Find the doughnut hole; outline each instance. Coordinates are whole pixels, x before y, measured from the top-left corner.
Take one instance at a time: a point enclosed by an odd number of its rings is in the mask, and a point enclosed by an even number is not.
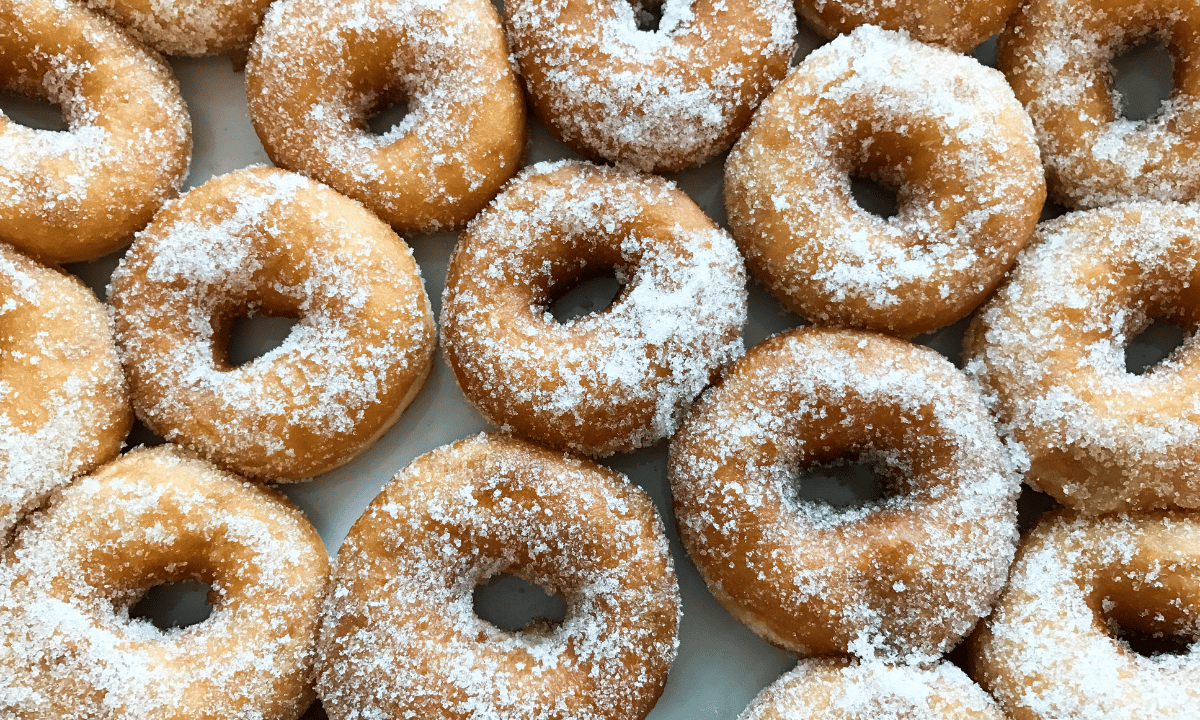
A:
[[[613,304],[622,291],[623,286],[614,268],[596,268],[577,279],[570,287],[558,283],[562,291],[553,296],[548,311],[561,324],[566,324],[575,319],[600,312]]]
[[[636,26],[639,31],[653,33],[659,30],[664,10],[665,0],[629,0],[633,9]]]
[[[1167,318],[1155,318],[1144,329],[1135,335],[1125,347],[1125,369],[1128,374],[1142,375],[1152,368],[1171,359],[1189,339],[1192,333]]]
[[[886,498],[889,490],[887,467],[880,462],[881,458],[872,459],[868,453],[864,455],[839,457],[827,461],[815,463],[799,471],[793,478],[797,500],[804,502],[823,503],[835,509],[851,509],[865,507]]]
[[[386,135],[394,130],[398,133],[403,132],[405,125],[405,120],[409,117],[410,109],[408,101],[402,97],[390,101],[367,116],[366,124],[371,133],[381,136]]]
[[[208,599],[213,590],[211,585],[194,579],[186,579],[181,581],[164,583],[150,587],[146,592],[128,611],[130,618],[147,620],[159,630],[166,631],[176,628],[187,628],[201,623],[211,616],[213,605]]]
[[[1174,93],[1174,60],[1168,47],[1166,38],[1159,35],[1150,35],[1117,48],[1110,62],[1112,90],[1114,95],[1114,106],[1117,116],[1132,121],[1147,121],[1157,116]]]
[[[567,605],[562,597],[533,583],[508,573],[500,573],[477,585],[473,597],[474,610],[477,616],[501,630],[509,631],[536,632],[550,628],[561,623],[566,616]]]
[[[870,177],[852,175],[849,176],[851,193],[858,208],[865,212],[885,220],[890,219],[898,214],[898,194],[894,189]]]
[[[229,338],[226,344],[226,354],[229,364],[235,367],[241,366],[264,356],[283,345],[297,323],[297,317],[293,315],[269,315],[252,312],[248,314],[236,316],[229,321]]]
[[[223,299],[222,306],[216,308],[213,314],[213,351],[216,368],[230,372],[261,358],[270,361],[270,354],[284,346],[296,325],[303,321],[300,298],[292,298],[273,292],[264,283],[262,288],[257,286],[250,288],[248,295],[241,297],[231,295]]]
[[[8,91],[0,91],[0,114],[19,124],[32,129],[61,132],[70,130],[60,105],[43,98],[24,95]]]

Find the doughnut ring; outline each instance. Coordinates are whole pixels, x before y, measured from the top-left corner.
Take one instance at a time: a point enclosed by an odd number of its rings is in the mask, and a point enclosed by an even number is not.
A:
[[[819,33],[828,38],[847,33],[862,25],[875,25],[890,30],[907,31],[914,40],[945,47],[955,52],[966,53],[1003,29],[1008,18],[1021,0],[879,0],[796,0],[797,12]]]
[[[820,718],[824,720],[898,720],[902,718],[921,718],[925,720],[1006,720],[995,702],[964,673],[953,664],[942,662],[928,669],[877,662],[858,662],[845,659],[815,658],[802,660],[797,666],[759,694],[737,720],[793,720],[799,718]]]
[[[428,299],[410,250],[385,224],[354,202],[302,176],[271,168],[252,168],[216,178],[168,205],[139,237],[114,273],[109,293],[136,412],[152,430],[248,477],[276,480],[299,480],[334,469],[374,443],[395,421],[420,389],[430,367],[435,337]],[[299,318],[283,345],[244,365],[232,367],[226,354],[232,320],[248,312]]]
[[[177,194],[186,174],[191,152],[190,118],[170,66],[101,16],[76,3],[35,0],[0,0],[0,88],[59,104],[69,130],[62,132],[34,129],[15,123],[0,112],[0,239],[51,265],[98,258],[128,243],[134,232],[142,228],[166,199]]]
[[[970,671],[1013,720],[1045,720],[1068,717],[1083,720],[1145,720],[1189,717],[1200,702],[1200,567],[1200,524],[1194,514],[1178,513],[1131,514],[1089,519],[1061,512],[1044,519],[1021,544],[1009,584],[995,610],[975,638]],[[1142,656],[1116,635],[1122,627],[1148,634],[1182,635],[1192,643],[1190,653]]]
[[[202,56],[236,53],[244,53],[251,43],[269,5],[269,0],[124,0],[86,0],[90,7],[111,17],[138,39],[154,49],[167,55]]]
[[[1062,204],[1076,208],[1098,207],[1129,200],[1191,201],[1200,196],[1200,65],[1195,60],[1200,52],[1200,10],[1193,3],[1145,2],[1138,0],[1032,0],[1021,5],[999,40],[996,62],[1034,122],[1052,197]],[[1174,59],[1175,93],[1155,117],[1142,122],[1121,119],[1110,62],[1118,48],[1155,35],[1165,41]]]
[[[457,229],[484,207],[521,165],[526,136],[524,96],[510,66],[508,49],[497,12],[488,0],[404,0],[292,1],[274,3],[251,49],[246,75],[250,117],[262,143],[274,164],[308,174],[361,202],[400,232]],[[366,119],[396,100],[408,102],[408,114],[396,127],[378,137],[369,132]]]
[[[664,530],[650,499],[620,474],[596,464],[498,435],[481,435],[421,455],[386,486],[351,529],[340,551],[320,630],[318,693],[331,719],[361,718],[568,717],[583,720],[641,720],[658,699],[675,653],[679,606],[678,589]],[[569,607],[562,623],[537,621],[513,633],[498,628],[474,615],[471,595],[477,584],[506,572],[560,595]]]
[[[54,489],[116,457],[134,419],[106,308],[84,285],[72,276],[43,266],[0,243],[0,549],[12,529],[26,513],[41,505]]]
[[[1160,507],[1200,507],[1200,409],[1194,399],[1200,394],[1200,350],[1193,336],[1161,363],[1139,376],[1126,372],[1124,347],[1157,317],[1173,318],[1193,330],[1200,324],[1200,266],[1200,212],[1187,205],[1140,202],[1072,214],[1040,225],[1035,242],[1019,261],[1009,281],[974,319],[964,340],[967,367],[995,397],[994,408],[1003,433],[1019,443],[1028,455],[1027,484],[1087,514]]]
[[[976,390],[945,358],[926,348],[874,333],[805,328],[772,337],[748,351],[696,404],[671,442],[668,471],[681,541],[716,599],[754,631],[779,647],[802,654],[851,654],[864,659],[930,661],[956,644],[991,607],[1004,582],[1014,550],[1017,482]],[[794,478],[806,469],[839,459],[856,457],[870,465],[888,493],[883,499],[845,510],[799,496]]]
[[[1034,230],[1045,196],[1043,174],[1030,122],[1001,75],[970,58],[912,41],[897,33],[865,25],[811,53],[766,100],[731,153],[725,169],[725,201],[731,229],[752,273],[790,310],[819,323],[867,328],[907,337],[945,326],[971,312],[999,283]],[[898,190],[899,214],[886,220],[862,210],[851,195],[851,175],[868,176]]]
[[[37,720],[184,718],[223,720],[230,718],[296,718],[310,700],[318,615],[328,576],[328,558],[319,536],[301,513],[278,493],[244,481],[169,445],[134,451],[64,488],[48,508],[22,529],[0,568],[0,716]],[[211,616],[195,626],[163,632],[127,612],[151,586],[188,580],[210,584]]]
[[[734,243],[685,194],[660,178],[578,163],[542,163],[522,172],[466,230],[452,254],[442,304],[442,347],[460,388],[487,420],[505,430],[546,445],[599,456],[650,445],[671,434],[690,403],[710,381],[712,375],[742,352],[741,332],[747,304],[744,273]],[[624,286],[608,309],[559,324],[548,311],[554,299],[580,281],[603,273],[613,267]]]
[[[734,4],[708,0],[631,3],[624,0],[510,0],[506,5],[510,41],[535,112],[557,138],[591,159],[611,161],[644,172],[666,172],[703,164],[727,148],[747,124],[757,104],[786,73],[795,48],[795,11],[790,0],[753,0]],[[663,8],[657,32],[639,31],[637,13],[656,3]]]

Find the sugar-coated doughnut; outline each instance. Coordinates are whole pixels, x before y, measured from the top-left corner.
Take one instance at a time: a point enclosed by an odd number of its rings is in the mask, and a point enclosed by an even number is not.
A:
[[[921,720],[1006,720],[996,703],[958,668],[948,663],[940,663],[928,669],[902,665],[890,665],[875,661],[862,663],[845,659],[817,658],[802,660],[797,666],[759,694],[737,720]]]
[[[795,49],[795,12],[791,0],[751,0],[735,3],[701,0],[631,3],[624,0],[510,0],[506,4],[509,37],[535,112],[558,138],[586,156],[650,172],[673,171],[704,163],[726,149],[744,128],[759,101],[784,76]],[[638,15],[655,6],[662,9],[656,32],[638,30]]]
[[[957,52],[967,52],[1003,29],[1008,18],[1021,0],[796,0],[797,11],[813,28],[826,37],[847,33],[862,25],[876,25],[890,30],[905,31],[915,40],[945,47]]]
[[[35,129],[15,123],[0,112],[0,239],[46,262],[55,264],[96,258],[127,244],[167,198],[177,194],[187,170],[191,151],[190,118],[172,71],[166,63],[117,28],[112,22],[76,3],[63,0],[0,0],[0,89],[43,99],[60,106],[69,130],[63,132]]]
[[[725,199],[731,229],[753,274],[792,311],[823,324],[853,326],[909,336],[941,327],[968,314],[994,289],[1032,233],[1045,197],[1043,174],[1030,122],[1001,75],[971,58],[909,40],[900,34],[865,25],[811,53],[767,99],[731,153],[725,170]],[[870,176],[897,190],[899,213],[886,220],[860,209],[851,192],[851,176]]]
[[[247,69],[247,89],[251,121],[274,164],[307,174],[362,202],[399,231],[449,230],[462,226],[484,206],[521,164],[526,136],[524,95],[509,63],[508,50],[497,11],[488,0],[289,0],[274,4],[253,44]],[[369,131],[366,119],[393,101],[407,102],[407,116],[388,132],[376,136]]]
[[[663,526],[649,498],[622,475],[593,463],[498,435],[481,435],[423,454],[388,483],[351,530],[339,552],[320,633],[318,693],[331,719],[570,718],[577,720],[641,720],[657,702],[675,654],[679,607],[678,590]],[[512,574],[558,595],[568,604],[565,618],[557,624],[540,619],[517,631],[504,631],[475,615],[471,598],[476,585],[502,573]]]
[[[1029,464],[1025,482],[1084,512],[1099,513],[1121,509],[1200,506],[1200,347],[1193,336],[1165,360],[1139,376],[1126,372],[1124,347],[1158,317],[1172,318],[1190,329],[1200,324],[1200,211],[1191,206],[1146,202],[1120,205],[1068,215],[1039,226],[1035,242],[1021,258],[1009,281],[971,323],[965,341],[966,364],[995,398],[995,411],[1004,433],[1025,448]]]
[[[1200,6],[1192,0],[1180,2],[1145,2],[1141,0],[1030,0],[1019,7],[998,43],[997,64],[1034,120],[1052,198],[1074,208],[1097,207],[1128,200],[1190,201],[1200,197],[1200,28]],[[1120,99],[1113,85],[1111,60],[1119,48],[1155,36],[1166,42],[1174,61],[1174,93],[1154,117],[1140,122],[1121,118]]]
[[[1061,512],[1044,519],[1023,541],[1006,590],[974,641],[970,674],[995,696],[1011,720],[1151,720],[1192,718],[1200,704],[1200,528],[1200,518],[1191,513],[1117,515],[1089,520]],[[1148,635],[1159,634],[1187,638],[1191,650],[1183,654],[1141,655],[1119,635],[1130,630]]]
[[[74,477],[116,457],[133,421],[126,384],[113,337],[112,325],[102,303],[76,278],[43,266],[0,243],[0,547],[4,546],[11,529],[29,511],[40,505],[52,491]]]
[[[300,512],[278,493],[246,482],[170,445],[130,453],[66,487],[19,535],[0,568],[0,716],[25,720],[155,720],[168,718],[294,720],[311,700],[317,625],[328,574],[328,559],[320,537]],[[210,586],[211,616],[194,626],[164,631],[129,615],[130,608],[153,586],[194,580]]]
[[[421,387],[430,367],[435,338],[429,303],[411,251],[393,231],[358,204],[302,176],[275,169],[253,167],[216,178],[169,204],[140,235],[113,275],[109,293],[137,414],[155,432],[251,478],[299,480],[337,467],[371,445],[393,424]],[[241,366],[231,366],[226,350],[233,320],[248,313],[299,318],[283,345]]]
[[[158,51],[169,55],[202,56],[230,53],[244,53],[248,48],[269,5],[269,0],[85,0],[89,6],[110,16],[141,41]]]
[[[861,658],[928,661],[956,644],[990,608],[1003,583],[1015,546],[1017,481],[975,388],[945,358],[926,348],[869,332],[805,328],[775,336],[754,347],[696,402],[671,444],[668,471],[681,541],[714,596],[750,628],[777,646],[805,654],[852,654]],[[844,509],[799,495],[795,477],[814,465],[854,457],[869,465],[886,489],[884,498]]]
[[[744,272],[734,243],[684,193],[660,178],[578,163],[544,163],[526,170],[468,227],[452,254],[442,305],[442,346],[459,386],[488,421],[508,431],[547,445],[600,456],[649,445],[671,434],[689,405],[719,368],[741,354],[747,300]],[[547,310],[556,298],[579,281],[614,269],[624,287],[607,309],[560,324]]]

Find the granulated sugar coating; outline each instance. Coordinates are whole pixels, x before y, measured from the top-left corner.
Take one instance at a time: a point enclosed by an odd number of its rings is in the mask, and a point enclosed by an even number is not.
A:
[[[138,414],[152,430],[248,477],[282,480],[303,479],[339,466],[370,445],[392,425],[419,390],[430,368],[435,336],[428,299],[410,250],[388,227],[356,203],[309,179],[279,170],[256,167],[215,178],[169,205],[141,235],[114,273],[110,290],[118,337]],[[299,318],[283,345],[241,366],[233,367],[226,356],[230,329],[237,316],[258,313]]]
[[[957,52],[967,52],[1003,29],[1006,21],[1021,0],[797,0],[797,10],[812,27],[826,37],[849,32],[862,25],[876,25],[891,30],[903,30],[919,41],[946,47]]]
[[[907,336],[940,328],[968,314],[995,288],[1033,232],[1045,195],[1043,174],[1030,121],[1000,74],[969,58],[918,43],[900,34],[865,25],[811,53],[765,101],[730,155],[725,171],[725,199],[731,229],[753,274],[793,312],[825,324],[861,327]],[[860,209],[851,192],[851,177],[871,177],[897,190],[899,213],[886,220]]]
[[[1062,513],[1044,519],[1023,542],[1008,587],[975,643],[971,674],[992,693],[1012,720],[1190,720],[1200,706],[1200,523],[1194,514],[1176,513],[1119,515],[1089,520]],[[1184,654],[1141,655],[1116,636],[1121,630],[1173,636],[1191,642]]]
[[[928,669],[884,664],[876,661],[864,663],[842,659],[806,659],[759,694],[737,720],[929,720],[1007,720],[993,699],[956,667],[947,663],[940,663]]]
[[[1068,215],[1040,225],[1035,242],[1022,256],[1009,282],[973,321],[965,341],[966,366],[990,392],[1002,434],[1022,445],[1028,454],[1027,483],[1064,503],[1088,513],[1151,507],[1200,507],[1200,382],[1195,375],[1200,359],[1194,333],[1165,360],[1139,376],[1126,372],[1124,347],[1157,318],[1172,318],[1192,331],[1200,321],[1200,211],[1190,205],[1135,203]]]
[[[873,333],[809,328],[774,336],[753,348],[699,399],[671,443],[668,473],[681,540],[714,596],[732,613],[773,644],[802,654],[844,654],[906,663],[931,662],[955,645],[990,609],[1001,588],[1015,548],[1017,478],[972,384],[946,360],[932,350]],[[841,458],[858,458],[868,463],[885,486],[885,498],[845,509],[799,496],[795,479],[811,466]]]
[[[318,535],[301,513],[276,493],[242,481],[171,446],[134,451],[69,486],[25,527],[0,566],[0,717],[27,720],[231,720],[291,720],[310,702],[318,612],[328,579],[328,559]],[[147,621],[129,617],[129,610],[151,586],[187,580],[210,584],[211,616],[185,629],[159,630]]]
[[[505,430],[547,445],[600,456],[650,445],[672,434],[691,402],[721,368],[742,353],[741,329],[748,307],[744,273],[734,242],[681,191],[660,178],[578,163],[545,163],[525,170],[472,224],[461,237],[451,259],[442,306],[442,342],[446,357],[464,394],[490,422]],[[554,299],[580,281],[613,270],[624,287],[609,308],[560,324],[548,311]]]
[[[662,0],[639,3],[622,0],[507,0],[506,5],[509,40],[536,113],[558,138],[584,155],[648,172],[674,171],[706,162],[727,148],[745,126],[758,103],[784,75],[795,49],[795,14],[791,0],[752,0],[730,3],[719,0]],[[655,31],[641,31],[638,24],[652,17],[652,9],[662,11]]]
[[[247,71],[249,114],[264,148],[275,164],[307,174],[358,200],[399,231],[449,230],[461,227],[487,203],[520,166],[526,137],[524,96],[512,69],[499,17],[489,0],[289,0],[273,4],[251,50]],[[381,136],[370,132],[366,119],[395,102],[407,105],[407,116]]]
[[[1055,200],[1070,207],[1091,208],[1131,200],[1191,201],[1200,196],[1200,80],[1195,49],[1200,42],[1200,5],[1193,1],[1159,2],[1123,0],[1033,0],[1022,4],[1001,36],[996,61],[1033,120],[1046,169],[1048,186]],[[1150,120],[1134,121],[1122,118],[1122,101],[1113,84],[1111,59],[1123,49],[1154,37],[1166,43],[1174,60],[1175,93]]]
[[[127,36],[110,21],[70,0],[0,0],[0,91],[12,91],[60,105],[68,132],[33,129],[11,121],[0,111],[0,240],[53,264],[98,258],[128,243],[134,233],[145,225],[165,199],[177,194],[186,173],[191,152],[190,119],[172,70],[158,57]]]
[[[641,720],[658,699],[675,651],[680,599],[663,527],[649,499],[621,475],[595,464],[498,435],[481,435],[422,455],[390,482],[353,527],[340,551],[321,630],[318,693],[332,720],[519,718],[527,720]],[[472,594],[478,583],[507,572],[563,597],[569,609],[560,624],[539,620],[510,633],[481,620],[473,611]]]
[[[28,512],[39,506],[54,489],[116,456],[133,420],[128,394],[105,308],[84,285],[71,277],[43,266],[0,244],[0,549],[5,545],[15,524]]]
[[[154,49],[169,55],[201,56],[228,53],[243,53],[248,48],[271,0],[87,0],[86,4],[94,9],[107,14],[122,25],[133,35]]]

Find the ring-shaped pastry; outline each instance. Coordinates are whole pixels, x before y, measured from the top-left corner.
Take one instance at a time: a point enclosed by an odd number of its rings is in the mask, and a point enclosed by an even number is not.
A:
[[[1033,0],[1023,3],[1000,38],[996,61],[1033,120],[1045,165],[1048,186],[1054,199],[1070,207],[1091,208],[1132,200],[1194,201],[1200,193],[1200,7],[1190,2],[1145,2],[1141,0]],[[1155,116],[1142,122],[1120,118],[1119,99],[1113,85],[1111,60],[1120,48],[1151,37],[1164,40],[1174,60],[1174,93]]]
[[[1021,258],[1008,282],[973,320],[963,345],[968,368],[994,397],[994,410],[1003,432],[1023,447],[1029,462],[1026,483],[1085,513],[1101,513],[1124,509],[1200,507],[1200,350],[1194,332],[1200,325],[1200,212],[1185,204],[1141,202],[1076,213],[1040,225],[1034,242]],[[1157,318],[1171,318],[1191,331],[1191,336],[1166,359],[1139,376],[1126,371],[1125,346]]]
[[[299,480],[336,468],[372,444],[395,422],[420,388],[428,372],[436,337],[428,300],[412,252],[394,232],[362,206],[307,178],[276,169],[253,168],[218,177],[169,204],[138,238],[113,275],[109,295],[137,414],[156,433],[254,479]],[[233,320],[250,312],[299,319],[281,346],[243,365],[232,366],[226,353]]]
[[[621,0],[508,0],[506,8],[509,37],[535,112],[559,139],[586,156],[649,172],[674,171],[701,164],[728,148],[747,123],[762,97],[785,75],[795,50],[795,12],[791,0],[749,0],[735,4],[711,0],[660,0],[636,4]],[[662,13],[656,30],[640,31],[638,15],[657,5]]]
[[[167,55],[201,56],[236,53],[243,59],[270,4],[268,0],[86,0],[87,5],[110,16],[145,44]]]
[[[0,568],[0,715],[28,720],[78,720],[101,717],[111,720],[270,718],[296,718],[312,698],[316,634],[330,566],[321,539],[302,513],[276,492],[249,483],[168,445],[132,452],[68,486],[21,531]],[[144,620],[130,619],[128,611],[151,587],[187,581],[209,584],[210,616],[196,625],[163,632]]]
[[[1179,513],[1117,515],[1089,520],[1065,512],[1046,517],[1022,542],[1008,585],[994,612],[974,638],[970,672],[997,700],[1012,720],[1152,720],[1190,717],[1200,702],[1200,536],[1200,522],[1193,514]],[[1190,642],[1190,652],[1143,655],[1118,635],[1132,630],[1145,636],[1173,636]]]
[[[54,489],[116,457],[133,421],[128,392],[105,306],[76,278],[41,265],[0,244],[0,548],[14,525],[29,511],[40,505]]]
[[[796,0],[797,12],[818,32],[828,38],[847,33],[862,25],[876,25],[890,30],[905,31],[915,40],[948,48],[956,52],[968,52],[984,41],[1003,30],[1007,20],[1021,0]]]
[[[392,720],[416,716],[433,720],[469,717],[576,718],[583,720],[641,720],[658,700],[675,653],[679,610],[678,588],[663,527],[649,498],[622,475],[593,463],[498,435],[482,435],[423,454],[387,484],[350,531],[340,551],[321,629],[318,693],[332,720],[367,717]],[[537,621],[517,631],[502,630],[475,615],[471,599],[476,585],[500,573],[509,573],[559,595],[567,604],[566,617],[559,623]]]
[[[865,25],[811,53],[766,100],[731,153],[725,169],[725,201],[731,229],[753,274],[792,311],[823,324],[850,326],[909,336],[939,328],[967,315],[997,286],[1033,232],[1045,197],[1043,174],[1030,121],[1000,74],[970,58],[913,41],[897,33]],[[869,176],[897,190],[899,212],[887,220],[862,210],[851,193],[851,175]]]
[[[759,694],[737,720],[796,720],[800,718],[820,718],[824,720],[900,720],[904,718],[920,718],[924,720],[1006,720],[995,701],[956,666],[944,662],[927,669],[909,666],[828,658],[803,659],[797,666]]]
[[[128,243],[135,232],[145,226],[164,201],[178,192],[186,175],[191,151],[190,119],[171,68],[105,18],[77,3],[39,0],[0,0],[0,89],[47,100],[60,106],[69,131],[62,132],[24,127],[0,113],[0,241],[7,242],[45,262],[54,264],[98,258]]]
[[[488,421],[505,430],[544,444],[597,456],[644,447],[670,435],[693,400],[721,367],[742,353],[741,331],[747,304],[744,272],[734,243],[684,193],[660,178],[578,163],[547,163],[534,166],[515,179],[461,236],[450,263],[442,307],[442,346],[460,388]],[[556,297],[580,281],[613,270],[623,287],[607,309],[559,324],[548,311]]]
[[[805,328],[772,337],[753,348],[699,399],[671,443],[668,471],[681,541],[714,596],[734,615],[774,645],[803,654],[850,654],[866,659],[930,661],[956,644],[991,607],[1003,584],[1015,547],[1017,481],[977,392],[963,375],[935,351],[874,333]],[[884,498],[844,510],[800,496],[794,478],[808,467],[854,457],[870,465],[886,491]]]
[[[498,15],[488,0],[365,0],[313,2],[290,0],[272,6],[252,47],[246,74],[249,112],[260,140],[274,164],[304,173],[363,203],[399,231],[451,230],[462,226],[490,201],[521,164],[526,139],[525,100],[509,61],[509,53]],[[406,102],[408,112],[401,122],[380,136],[368,130],[367,119],[393,102]]]

